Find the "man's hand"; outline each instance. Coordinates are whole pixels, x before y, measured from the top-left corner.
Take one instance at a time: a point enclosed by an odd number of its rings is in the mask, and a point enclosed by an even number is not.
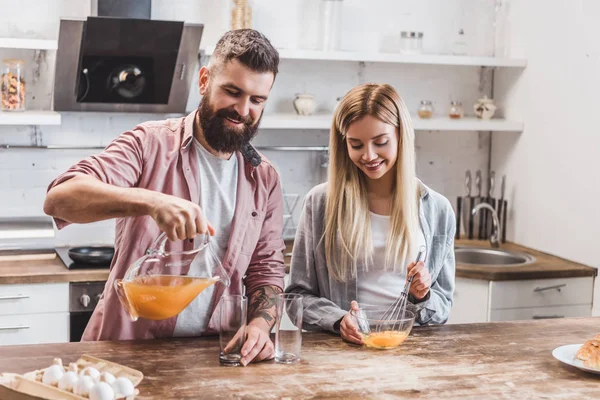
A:
[[[246,340],[242,349],[242,364],[246,365],[251,362],[257,362],[273,358],[274,356],[274,346],[270,338],[270,333],[275,321],[276,312],[275,297],[277,294],[282,293],[282,289],[276,286],[261,286],[249,294],[248,319],[249,321],[246,332]]]
[[[245,366],[251,362],[258,362],[271,359],[274,357],[274,346],[270,338],[270,328],[266,322],[260,318],[257,318],[248,323],[246,330],[246,339],[241,351],[242,356],[241,363]]]
[[[167,237],[172,241],[176,240],[193,239],[196,235],[207,233],[211,235],[215,235],[215,230],[208,221],[199,205],[187,200],[174,196],[156,192],[153,198],[149,214],[154,219],[161,230],[166,233]]]

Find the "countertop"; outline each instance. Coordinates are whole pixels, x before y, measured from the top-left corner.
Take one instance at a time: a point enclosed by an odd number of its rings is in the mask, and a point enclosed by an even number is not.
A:
[[[66,268],[64,264],[58,256],[51,257],[47,255],[47,259],[38,259],[34,260],[22,259],[8,261],[4,260],[0,257],[0,284],[21,284],[44,283],[71,282],[100,281],[106,281],[109,274],[109,268],[95,269],[80,269],[70,270]]]
[[[456,277],[497,281],[518,280],[559,278],[568,278],[575,277],[596,276],[598,272],[596,268],[591,267],[541,252],[515,244],[508,242],[500,244],[500,249],[508,251],[526,253],[535,257],[535,261],[529,265],[504,267],[498,266],[484,266],[460,264],[456,263]],[[456,240],[455,247],[461,246],[468,247],[478,247],[491,249],[490,241],[474,240]]]
[[[497,267],[456,264],[456,277],[497,281],[560,278],[591,276],[597,276],[597,269],[511,243],[503,243],[499,248],[517,252],[523,252],[534,256],[537,260],[529,265],[514,267]],[[58,257],[47,260],[25,260],[3,261],[0,256],[0,284],[31,283],[69,282],[92,281],[105,281],[108,277],[109,272],[108,268],[98,269],[90,269],[68,270]],[[491,248],[489,241],[473,240],[456,240],[455,246]],[[286,267],[286,272],[289,272],[291,259],[290,255],[293,245],[293,241],[286,241],[286,247],[284,260]]]
[[[323,333],[303,333],[302,361],[295,365],[281,365],[270,361],[243,367],[221,367],[218,360],[218,340],[214,338],[178,339],[126,342],[92,342],[0,347],[0,372],[23,373],[51,365],[54,357],[61,357],[66,364],[86,354],[116,362],[139,370],[145,375],[138,388],[140,392],[138,399],[191,399],[206,398],[291,399],[342,398],[346,400],[368,398],[497,398],[596,399],[600,389],[600,376],[584,372],[561,363],[552,357],[552,350],[560,345],[582,343],[600,332],[600,318],[578,318],[572,319],[416,327],[402,346],[392,350],[375,350],[346,343],[337,336]]]

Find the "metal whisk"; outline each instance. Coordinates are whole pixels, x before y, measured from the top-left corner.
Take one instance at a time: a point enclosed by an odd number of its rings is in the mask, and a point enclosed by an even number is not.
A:
[[[392,321],[403,320],[405,315],[406,308],[408,300],[408,293],[414,276],[408,277],[408,279],[401,294],[395,301],[386,311],[381,318],[380,322],[377,324],[376,331],[380,332],[383,330],[395,330],[395,322],[390,327],[387,321]],[[420,246],[418,254],[416,259],[415,264],[421,261],[425,254],[426,248],[425,246]]]

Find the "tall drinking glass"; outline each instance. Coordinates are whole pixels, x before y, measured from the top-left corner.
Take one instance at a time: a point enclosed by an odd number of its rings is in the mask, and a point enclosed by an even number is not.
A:
[[[291,364],[299,362],[301,358],[302,330],[302,324],[303,306],[302,302],[303,296],[298,294],[287,294],[283,293],[276,296],[276,327],[275,350],[275,361],[279,363]]]
[[[219,359],[221,364],[228,366],[240,366],[242,356],[241,351],[245,341],[246,331],[247,307],[247,297],[239,295],[222,296],[220,307],[220,350]]]

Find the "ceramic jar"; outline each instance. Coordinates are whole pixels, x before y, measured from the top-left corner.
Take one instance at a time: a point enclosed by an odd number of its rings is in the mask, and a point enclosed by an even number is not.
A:
[[[316,100],[313,95],[304,93],[305,94],[296,94],[296,98],[293,102],[294,107],[298,115],[304,115],[302,116],[312,115],[316,108]]]
[[[489,99],[486,95],[482,98],[478,99],[475,103],[473,107],[477,118],[482,119],[488,120],[492,118],[496,111],[497,107],[494,103],[493,99]]]
[[[340,105],[342,100],[343,100],[343,97],[338,97],[336,98],[336,102],[335,106],[334,111],[338,109]]]

